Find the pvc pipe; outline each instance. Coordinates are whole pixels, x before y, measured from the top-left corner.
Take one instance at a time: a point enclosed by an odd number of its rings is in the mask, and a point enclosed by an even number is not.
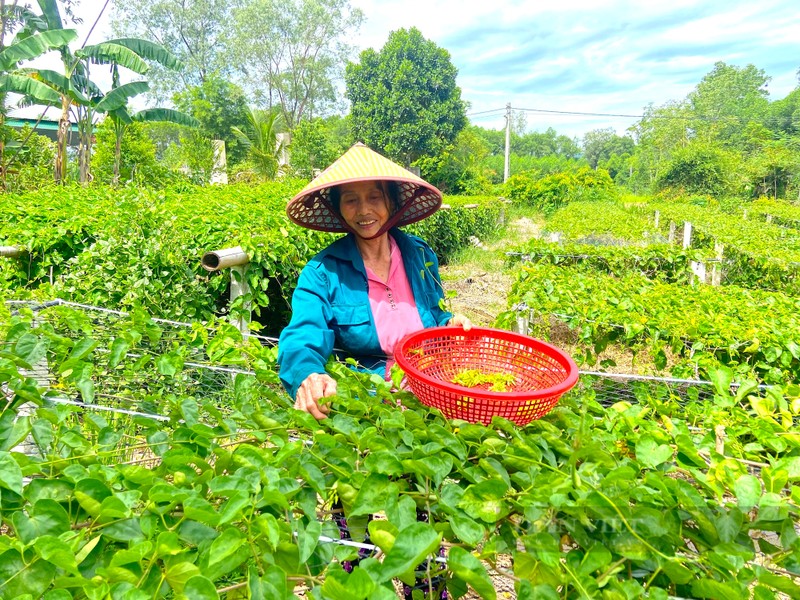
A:
[[[208,252],[202,257],[201,262],[203,268],[210,272],[212,272],[229,267],[245,265],[249,262],[249,257],[245,251],[239,246],[236,247]]]
[[[13,246],[0,246],[0,257],[16,258],[20,256],[25,252],[24,248]]]

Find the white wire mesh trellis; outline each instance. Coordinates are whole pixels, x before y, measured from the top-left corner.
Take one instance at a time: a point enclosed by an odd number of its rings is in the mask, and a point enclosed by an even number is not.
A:
[[[587,389],[593,389],[600,404],[609,404],[619,401],[636,401],[638,389],[654,389],[658,387],[677,397],[707,398],[713,394],[713,383],[707,380],[581,370],[579,383],[574,393]],[[186,386],[176,391],[191,391],[210,399],[221,394],[233,384],[236,375],[257,379],[257,373],[247,368],[227,365],[216,361],[206,353],[205,348],[189,346],[182,363],[184,377],[171,381],[173,386]],[[91,410],[100,410],[135,416],[139,414],[158,419],[169,419],[168,415],[158,413],[146,400],[149,383],[143,380],[137,394],[132,392],[131,381],[112,371],[104,371],[96,377],[96,402],[88,403],[72,400],[72,403]],[[14,311],[24,307],[39,313],[44,309],[61,306],[85,313],[91,325],[91,334],[99,343],[98,352],[108,352],[107,347],[119,330],[118,326],[131,315],[126,312],[60,300],[50,302],[6,301],[6,305]],[[203,325],[154,318],[150,320],[161,328],[161,333],[156,340],[137,346],[136,351],[126,354],[129,359],[149,362],[169,351],[171,345],[185,343],[193,330]],[[44,386],[49,384],[53,374],[42,372],[41,368],[32,375]],[[276,346],[278,339],[254,334],[250,336],[265,346]],[[521,306],[518,327],[522,333],[527,333],[527,320]],[[75,330],[61,330],[64,335],[77,337]],[[123,383],[127,394],[117,393]],[[40,318],[48,322],[48,316],[43,314]],[[567,319],[569,315],[554,315]],[[61,399],[64,404],[71,399]]]

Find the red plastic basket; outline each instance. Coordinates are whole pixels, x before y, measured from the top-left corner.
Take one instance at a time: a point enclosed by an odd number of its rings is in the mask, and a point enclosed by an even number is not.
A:
[[[395,348],[395,360],[406,374],[409,387],[423,404],[439,409],[446,417],[489,424],[493,416],[501,416],[521,426],[543,416],[555,406],[562,394],[574,386],[578,378],[577,366],[570,356],[552,345],[530,337],[503,330],[474,327],[466,333],[461,327],[438,327],[418,331],[403,338]],[[451,382],[457,375],[467,369],[477,369],[487,374],[514,374],[514,381],[507,391],[491,391],[489,383],[476,387],[467,387]]]

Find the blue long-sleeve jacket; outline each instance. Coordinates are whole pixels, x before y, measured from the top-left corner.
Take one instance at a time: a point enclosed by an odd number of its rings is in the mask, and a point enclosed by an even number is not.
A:
[[[301,383],[312,373],[324,373],[326,363],[335,348],[343,350],[367,370],[383,375],[387,358],[380,346],[373,315],[369,305],[367,273],[353,234],[349,234],[332,244],[312,258],[302,271],[292,298],[292,319],[280,335],[278,359],[281,381],[293,399]],[[403,232],[398,229],[391,229],[390,234],[398,244],[423,327],[427,328],[447,323],[453,314],[440,309],[440,301],[444,296],[438,273],[438,260],[429,246],[420,238]]]

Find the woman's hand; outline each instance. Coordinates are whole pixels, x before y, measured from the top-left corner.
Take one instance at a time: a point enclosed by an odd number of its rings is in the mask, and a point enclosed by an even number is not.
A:
[[[472,328],[472,324],[469,318],[462,314],[455,313],[448,323],[448,325],[453,326],[463,326],[464,331],[468,331]]]
[[[337,394],[337,384],[335,380],[327,374],[311,373],[302,383],[298,389],[295,401],[294,408],[309,413],[318,420],[326,418],[330,408],[328,404],[319,402],[323,398]]]

